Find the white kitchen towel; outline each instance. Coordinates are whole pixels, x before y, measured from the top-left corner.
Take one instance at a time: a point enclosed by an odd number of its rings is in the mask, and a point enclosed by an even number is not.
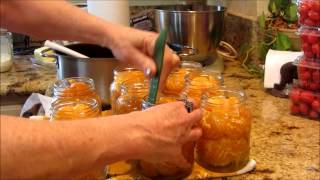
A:
[[[107,21],[119,24],[126,26],[129,26],[129,20],[130,16],[129,11],[129,0],[87,0],[87,9],[90,14],[97,16]]]
[[[282,66],[283,65],[288,62],[293,62],[297,57],[302,55],[303,54],[302,52],[282,51],[273,50],[269,50],[266,57],[265,66],[264,83],[264,87],[267,88],[273,88],[275,83],[280,83],[280,77],[281,79],[280,73],[280,69]]]
[[[50,117],[50,111],[51,103],[53,98],[51,97],[45,96],[41,94],[37,93],[32,93],[26,101],[23,106],[21,110],[20,116],[22,116],[25,112],[29,110],[34,106],[37,104],[41,104],[45,112],[45,116]]]

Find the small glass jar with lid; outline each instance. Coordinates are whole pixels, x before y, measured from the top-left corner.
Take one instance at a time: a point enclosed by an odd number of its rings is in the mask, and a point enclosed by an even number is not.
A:
[[[187,61],[183,61],[180,63],[180,67],[175,69],[171,72],[167,78],[164,89],[164,94],[180,95],[183,90],[185,86],[185,80],[186,76],[188,76],[190,80],[191,79],[197,75],[200,74],[202,66],[201,64],[197,62]]]
[[[68,78],[61,80],[59,80],[54,83],[53,90],[53,96],[54,100],[71,99],[77,100],[78,99],[92,98],[97,100],[98,104],[101,109],[101,104],[102,102],[100,96],[95,92],[95,88],[93,79],[86,77],[71,77],[73,78]]]
[[[98,103],[96,99],[90,98],[84,98],[82,99],[62,99],[54,101],[51,106],[51,111],[50,120],[77,120],[81,119],[92,118],[100,116],[101,112],[101,110]]]
[[[146,80],[146,79],[143,72],[134,68],[128,67],[123,67],[125,68],[120,67],[115,69],[114,69],[113,73],[114,75],[114,79],[110,86],[111,107],[112,109],[113,114],[116,114],[116,104],[117,100],[121,93],[121,85],[126,81],[131,80],[135,80],[138,82],[142,82]]]
[[[5,29],[0,28],[0,41],[1,45],[0,52],[0,72],[4,72],[8,71],[12,67],[13,61],[12,62],[13,56],[13,49],[12,36],[11,32],[9,32]]]
[[[161,163],[154,163],[148,162],[141,160],[139,163],[140,169],[143,174],[148,177],[154,179],[169,179],[173,180],[177,179],[181,179],[191,174],[192,168],[193,166],[187,169],[183,169],[174,165],[171,165],[173,164],[169,162]],[[195,143],[193,142],[188,142],[182,146],[182,154],[188,162],[192,165],[194,164],[194,151]],[[156,103],[157,105],[162,104],[179,101],[184,101],[178,96],[163,94],[159,94],[157,98],[157,102]],[[147,101],[147,95],[143,100],[142,104],[142,108],[145,109],[152,107]],[[193,107],[190,107],[190,102],[185,102],[186,109],[191,111]]]
[[[219,89],[222,85],[222,83],[223,79],[221,74],[212,72],[204,72],[204,71],[199,74],[191,78],[187,76],[186,79],[186,86],[182,93],[182,94],[183,99],[193,99],[195,102],[197,107],[199,107],[201,101],[201,97],[203,93],[207,91],[209,89]]]
[[[196,161],[205,168],[217,172],[234,172],[244,167],[249,162],[250,143],[251,115],[249,110],[245,104],[245,95],[243,91],[227,89],[213,89],[206,92],[203,96],[201,106],[203,113],[203,117],[200,123],[203,133],[202,137],[196,142]]]
[[[121,91],[120,95],[117,100],[115,106],[115,114],[124,114],[132,112],[141,110],[141,105],[144,97],[148,95],[149,89],[149,84],[147,80],[140,82],[135,79],[130,79],[132,80],[125,81],[121,86]]]

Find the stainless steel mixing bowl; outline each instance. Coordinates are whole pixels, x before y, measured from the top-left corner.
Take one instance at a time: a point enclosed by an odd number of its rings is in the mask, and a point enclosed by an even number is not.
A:
[[[162,6],[155,9],[155,28],[158,33],[163,29],[168,29],[168,37],[167,41],[172,48],[179,53],[183,60],[204,61],[210,57],[215,51],[222,36],[223,29],[225,8],[221,6],[188,5],[177,5],[173,6]]]

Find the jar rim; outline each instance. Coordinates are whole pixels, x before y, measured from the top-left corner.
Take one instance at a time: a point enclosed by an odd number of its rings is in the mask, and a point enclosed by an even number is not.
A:
[[[209,97],[211,99],[225,97],[229,98],[231,97],[235,97],[240,101],[236,102],[235,102],[231,105],[238,105],[244,103],[247,98],[247,97],[244,90],[236,89],[232,89],[225,87],[221,87],[223,88],[217,89],[211,88],[206,92],[202,95],[202,103],[207,103],[211,105],[220,105],[222,104],[217,104],[211,101],[208,101]]]
[[[119,74],[120,72],[129,71],[129,72],[134,71],[140,71],[141,73],[143,72],[138,69],[133,67],[117,67],[113,69],[113,73],[115,76]]]
[[[57,93],[61,93],[65,88],[70,88],[71,85],[70,80],[75,80],[77,82],[83,82],[89,85],[90,90],[95,90],[94,84],[94,80],[92,78],[86,77],[69,77],[71,78],[67,78],[60,80],[56,81],[53,86],[54,90],[54,95],[57,95]]]

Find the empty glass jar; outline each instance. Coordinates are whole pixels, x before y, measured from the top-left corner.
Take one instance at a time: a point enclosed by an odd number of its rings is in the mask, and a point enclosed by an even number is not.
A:
[[[1,53],[0,58],[0,72],[4,72],[8,71],[12,67],[13,61],[12,62],[13,54],[13,49],[12,38],[12,34],[6,30],[1,28],[0,31],[0,41],[1,45],[0,52]]]

